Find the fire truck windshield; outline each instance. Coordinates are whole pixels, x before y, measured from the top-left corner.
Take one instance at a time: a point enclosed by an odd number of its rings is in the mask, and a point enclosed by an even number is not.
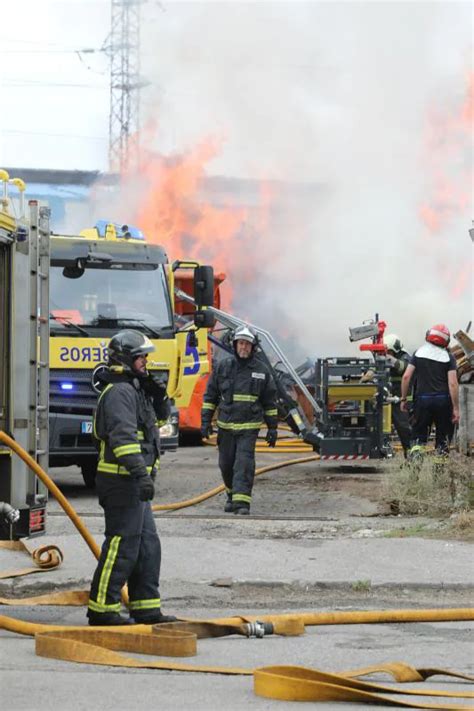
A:
[[[73,335],[75,330],[80,336],[81,329],[74,326],[94,332],[94,328],[101,329],[133,328],[139,330],[155,331],[172,328],[173,324],[172,315],[165,273],[162,265],[157,265],[156,269],[144,269],[130,268],[131,265],[120,265],[120,268],[86,268],[74,278],[68,277],[68,271],[58,266],[52,266],[50,274],[50,306],[51,330],[68,328],[68,335]]]

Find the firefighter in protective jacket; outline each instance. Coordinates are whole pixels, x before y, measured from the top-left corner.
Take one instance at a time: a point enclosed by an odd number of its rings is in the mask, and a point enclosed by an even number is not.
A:
[[[233,344],[235,355],[220,361],[210,377],[204,399],[201,420],[201,434],[206,439],[212,432],[211,421],[215,410],[217,410],[219,465],[227,493],[227,500],[224,511],[239,514],[249,514],[255,470],[255,447],[259,431],[264,422],[268,429],[266,437],[269,446],[275,446],[277,438],[277,414],[276,389],[269,369],[257,356],[255,351],[257,343],[256,335],[247,326],[237,328],[233,336]]]
[[[87,613],[90,625],[105,625],[128,624],[130,620],[119,615],[122,587],[128,582],[130,616],[138,623],[155,623],[172,621],[177,618],[162,615],[159,592],[159,578],[161,558],[161,548],[152,513],[150,501],[154,498],[154,478],[159,461],[159,425],[169,417],[169,404],[165,386],[157,376],[148,372],[146,366],[147,354],[154,351],[154,345],[146,336],[137,331],[126,330],[118,333],[111,340],[108,347],[108,370],[102,377],[104,388],[101,393],[94,418],[94,434],[99,447],[96,484],[99,501],[105,512],[105,538],[97,568],[93,577]]]
[[[401,397],[401,385],[402,377],[406,370],[410,362],[410,356],[405,349],[401,340],[396,334],[388,334],[384,336],[384,343],[387,348],[387,361],[390,367],[391,392],[393,396]],[[395,429],[402,445],[405,459],[412,444],[412,433],[408,413],[401,410],[400,403],[392,403],[392,418]]]
[[[414,374],[416,378],[415,401],[413,428],[413,438],[414,442],[408,457],[413,461],[422,461],[431,428],[435,424],[435,440],[436,456],[433,464],[442,469],[449,451],[449,444],[453,435],[454,427],[459,421],[459,390],[455,358],[448,348],[450,341],[450,332],[445,324],[435,324],[425,333],[425,343],[415,351],[402,379],[401,392],[401,410],[406,411],[408,407],[407,403],[410,384]]]

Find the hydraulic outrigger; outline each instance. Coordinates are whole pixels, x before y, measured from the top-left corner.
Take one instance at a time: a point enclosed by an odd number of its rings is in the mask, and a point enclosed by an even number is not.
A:
[[[391,426],[391,404],[389,372],[383,336],[386,324],[376,316],[374,320],[359,327],[350,329],[350,341],[371,339],[370,343],[361,344],[360,350],[371,353],[373,358],[319,358],[314,365],[310,362],[299,368],[293,366],[269,332],[215,307],[207,307],[217,321],[226,329],[233,329],[242,325],[248,325],[258,334],[259,344],[258,354],[268,365],[273,375],[278,394],[279,418],[286,422],[292,431],[319,453],[322,459],[333,460],[352,460],[390,457],[392,452],[389,442]],[[220,349],[233,352],[225,337],[221,339],[209,334],[209,340]],[[178,299],[194,305],[194,298],[179,289],[174,289]],[[369,382],[364,376],[369,370],[371,374]],[[303,377],[304,373],[309,371],[309,377]]]
[[[273,375],[278,395],[278,406],[280,419],[285,421],[294,433],[300,436],[306,442],[312,445],[318,452],[323,435],[316,422],[322,416],[322,409],[313,396],[297,372],[269,332],[228,313],[214,307],[208,307],[207,311],[211,312],[218,322],[227,329],[234,329],[242,325],[250,326],[257,333],[259,341],[259,355],[269,367]],[[313,423],[309,421],[303,408],[297,398],[296,388],[301,397],[306,400],[316,417]],[[175,293],[178,298],[194,305],[194,300],[191,296],[179,289],[175,289]],[[225,342],[209,334],[210,341],[223,350],[231,350]]]

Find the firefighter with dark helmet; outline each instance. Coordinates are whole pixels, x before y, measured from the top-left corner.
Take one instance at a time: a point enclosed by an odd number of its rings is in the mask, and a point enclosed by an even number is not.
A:
[[[390,369],[391,395],[401,398],[401,385],[402,377],[406,369],[410,362],[410,356],[404,348],[402,341],[398,335],[391,333],[384,336],[384,343],[387,349],[387,359]],[[402,445],[405,459],[411,446],[412,434],[408,414],[406,411],[401,411],[400,402],[396,402],[392,404],[392,418],[395,429]],[[409,395],[407,399],[411,399]]]
[[[414,408],[413,429],[414,444],[410,451],[412,459],[422,454],[428,439],[430,429],[434,423],[436,429],[435,442],[438,455],[446,455],[449,450],[449,441],[453,432],[453,427],[459,420],[459,391],[455,358],[448,350],[450,339],[449,329],[443,324],[436,324],[426,332],[424,344],[414,353],[402,379],[401,394],[401,411],[407,411],[407,396],[412,377],[416,374],[415,404]]]
[[[120,616],[122,586],[128,583],[130,617],[137,623],[152,624],[173,621],[177,618],[162,615],[159,591],[161,548],[150,503],[154,496],[154,476],[159,460],[159,425],[169,417],[169,404],[164,381],[147,370],[147,356],[156,349],[147,336],[135,330],[125,330],[116,334],[110,341],[108,347],[108,369],[101,377],[104,386],[99,398],[94,420],[94,434],[99,450],[96,484],[99,501],[105,512],[105,538],[96,570],[93,577],[87,613],[90,625],[106,625],[129,624],[131,620]]]
[[[234,354],[220,361],[212,372],[207,385],[202,411],[201,435],[206,439],[212,432],[211,422],[216,409],[217,414],[219,465],[227,493],[227,499],[224,510],[238,514],[249,514],[255,471],[255,448],[259,431],[265,422],[268,430],[266,437],[269,446],[274,447],[277,439],[277,415],[276,390],[269,368],[257,356],[257,336],[248,326],[241,326],[235,330],[232,338]]]

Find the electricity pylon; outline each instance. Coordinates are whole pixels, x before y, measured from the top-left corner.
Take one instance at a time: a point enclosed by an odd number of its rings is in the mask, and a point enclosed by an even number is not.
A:
[[[146,84],[140,81],[140,6],[144,0],[111,0],[111,30],[105,49],[110,59],[110,102],[109,125],[109,169],[114,172],[137,167],[139,158],[139,130],[140,88]]]

